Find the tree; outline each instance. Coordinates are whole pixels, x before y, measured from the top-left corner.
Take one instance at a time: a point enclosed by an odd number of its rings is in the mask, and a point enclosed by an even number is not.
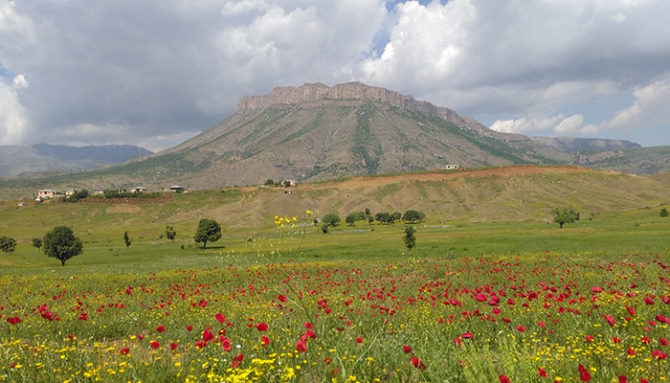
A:
[[[354,225],[356,221],[365,220],[368,218],[364,212],[353,212],[355,213],[351,213],[345,218],[345,222],[350,225]]]
[[[378,213],[375,215],[375,219],[382,224],[386,223],[388,224],[393,223],[393,219],[391,214],[384,212],[382,213]]]
[[[264,184],[266,186],[275,186],[275,182],[271,179],[267,179]]]
[[[579,220],[579,213],[574,210],[575,209],[565,207],[563,208],[556,208],[551,211],[554,216],[553,221],[559,224],[559,228],[563,229],[562,228],[565,223],[573,223],[577,220]]]
[[[395,212],[391,214],[391,223],[398,221],[401,219],[402,215],[400,212]]]
[[[87,198],[90,194],[88,190],[87,189],[83,189],[81,190],[75,190],[72,195],[69,196],[65,198],[65,201],[73,203],[77,202],[82,199]]]
[[[15,239],[5,236],[0,236],[0,250],[6,253],[11,253],[15,251],[16,243]]]
[[[404,214],[402,218],[403,221],[412,223],[417,222],[423,221],[425,218],[425,214],[422,212],[414,210],[407,210]]]
[[[325,225],[334,227],[338,225],[341,221],[340,217],[335,213],[328,213],[330,214],[326,214],[322,220],[322,221]]]
[[[203,249],[206,248],[207,242],[215,242],[220,239],[222,235],[220,226],[215,220],[209,219],[201,219],[195,235],[193,240],[197,243],[203,242]]]
[[[176,232],[172,226],[166,226],[165,233],[166,238],[172,241],[173,242],[176,236]]]
[[[63,267],[66,261],[82,253],[83,251],[83,243],[79,238],[75,237],[72,229],[66,226],[61,225],[56,227],[51,231],[46,233],[43,239],[43,250],[46,255],[60,260]]]
[[[670,212],[666,209],[668,208],[662,208],[660,212],[660,216],[662,217],[666,217],[670,216]]]
[[[128,247],[131,245],[131,241],[127,231],[125,231],[124,234],[123,238],[124,240],[125,246]]]
[[[408,250],[408,254],[410,253],[412,248],[416,247],[416,242],[415,231],[414,227],[410,225],[406,225],[404,228],[404,232],[403,241]]]
[[[32,241],[32,245],[37,248],[37,249],[39,253],[41,246],[42,248],[43,242],[41,238],[33,238]]]

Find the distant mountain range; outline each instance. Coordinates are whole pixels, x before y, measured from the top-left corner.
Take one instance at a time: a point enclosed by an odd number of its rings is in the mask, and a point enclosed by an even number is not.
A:
[[[330,87],[320,83],[276,88],[267,96],[246,96],[239,101],[236,113],[216,126],[168,150],[135,158],[120,165],[47,177],[22,177],[4,183],[19,188],[51,187],[100,189],[141,185],[158,191],[176,183],[186,188],[205,189],[239,185],[258,185],[269,179],[276,180],[318,181],[358,175],[444,169],[448,166],[471,167],[500,166],[518,164],[578,164],[590,167],[645,174],[669,171],[670,147],[646,148],[628,141],[600,139],[531,137],[494,131],[469,118],[459,116],[455,111],[437,106],[394,91],[354,82]]]
[[[122,163],[134,157],[151,155],[153,152],[140,147],[129,145],[114,145],[75,147],[61,145],[38,144],[27,147],[21,146],[0,146],[0,177],[11,177],[23,174],[30,173],[56,171],[78,171],[90,169],[105,165]]]

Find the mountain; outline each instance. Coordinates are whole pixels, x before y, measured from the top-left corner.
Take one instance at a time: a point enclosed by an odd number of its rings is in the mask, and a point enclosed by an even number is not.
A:
[[[150,155],[152,152],[137,146],[125,145],[114,145],[75,147],[59,145],[37,144],[29,147],[19,146],[0,146],[0,177],[10,177],[25,173],[56,171],[86,170],[104,165],[121,163],[135,157]]]
[[[578,162],[588,155],[603,151],[641,150],[638,144],[616,140],[532,137],[494,131],[472,119],[460,116],[453,110],[437,106],[394,91],[353,82],[330,87],[320,83],[308,84],[298,87],[278,87],[266,96],[246,96],[239,101],[236,113],[216,126],[170,149],[114,166],[82,172],[72,172],[56,177],[24,179],[4,183],[13,185],[13,192],[43,187],[100,189],[129,187],[140,184],[153,190],[161,190],[178,183],[188,189],[204,189],[228,186],[262,184],[268,179],[278,180],[317,181],[361,175],[443,169],[448,166],[477,167],[529,164],[568,164]]]

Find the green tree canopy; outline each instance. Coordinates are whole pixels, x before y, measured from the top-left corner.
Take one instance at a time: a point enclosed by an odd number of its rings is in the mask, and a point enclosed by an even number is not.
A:
[[[322,222],[328,226],[336,227],[341,221],[340,217],[335,213],[328,213],[330,214],[326,214],[322,220]]]
[[[408,254],[412,251],[410,250],[416,246],[416,242],[415,231],[414,227],[410,225],[408,225],[404,227],[404,232],[403,241],[405,245],[405,246],[408,250]]]
[[[38,251],[38,253],[43,244],[43,240],[40,238],[33,238],[32,241],[32,245],[37,248]]]
[[[201,219],[195,235],[193,240],[197,243],[203,242],[203,249],[206,248],[207,242],[215,242],[221,238],[221,228],[219,224],[214,220],[210,219]]]
[[[551,211],[554,216],[553,221],[559,224],[559,228],[562,228],[565,223],[573,223],[577,220],[579,220],[580,214],[572,208],[565,207],[561,208],[556,208]]]
[[[351,213],[345,218],[345,222],[350,225],[352,225],[357,221],[363,220],[367,220],[367,215],[363,212],[353,212],[355,213]]]
[[[0,250],[7,253],[11,253],[14,252],[16,246],[16,242],[13,238],[5,236],[0,236]]]
[[[176,238],[176,234],[177,234],[174,228],[173,227],[168,225],[169,226],[166,226],[165,232],[166,238],[172,241]]]
[[[424,220],[426,215],[422,212],[414,210],[407,210],[404,214],[402,218],[403,221],[408,222],[420,222]]]
[[[123,238],[124,240],[125,246],[128,247],[131,245],[131,241],[127,231],[125,231],[124,234]]]
[[[46,255],[60,260],[63,267],[66,261],[82,253],[83,251],[83,243],[79,238],[75,237],[72,229],[66,226],[61,225],[56,227],[51,231],[46,233],[43,239],[43,250]]]

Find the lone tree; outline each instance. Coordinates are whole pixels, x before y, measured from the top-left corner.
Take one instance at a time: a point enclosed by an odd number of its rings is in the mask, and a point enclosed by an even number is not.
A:
[[[42,248],[43,242],[41,238],[33,238],[32,241],[32,245],[37,248],[37,249],[39,253],[41,246]]]
[[[408,250],[408,254],[410,253],[412,248],[416,247],[416,242],[415,231],[414,227],[410,225],[406,225],[404,228],[404,232],[403,241]]]
[[[60,260],[63,267],[66,261],[82,253],[83,251],[83,244],[81,240],[75,236],[71,228],[60,225],[62,226],[57,226],[51,231],[46,233],[43,239],[43,250],[46,255]]]
[[[193,240],[197,243],[203,242],[203,249],[206,248],[207,242],[214,242],[220,239],[222,235],[220,226],[215,220],[209,219],[201,219]]]
[[[556,208],[551,211],[554,216],[553,221],[559,224],[559,228],[563,229],[562,228],[565,223],[573,223],[578,220],[579,220],[580,216],[578,212],[571,208],[563,208]]]
[[[10,253],[14,252],[16,246],[16,242],[13,238],[5,236],[0,236],[0,250],[6,253]]]
[[[167,225],[165,231],[166,238],[172,241],[173,242],[176,237],[176,233],[175,229],[171,226]]]
[[[123,238],[124,240],[125,246],[128,247],[131,245],[131,241],[127,231],[125,231],[124,234]]]
[[[666,217],[670,216],[670,213],[667,208],[662,208],[660,211],[660,217]]]

